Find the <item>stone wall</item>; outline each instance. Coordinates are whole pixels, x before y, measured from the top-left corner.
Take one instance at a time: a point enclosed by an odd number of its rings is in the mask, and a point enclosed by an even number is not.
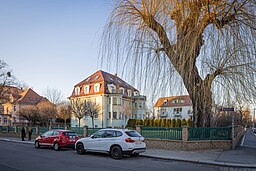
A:
[[[203,150],[210,150],[217,149],[228,150],[232,149],[232,141],[230,140],[213,140],[195,141],[190,141],[172,140],[160,139],[146,138],[145,141],[147,148],[152,149],[158,149],[176,151],[180,151],[180,150],[184,151]]]

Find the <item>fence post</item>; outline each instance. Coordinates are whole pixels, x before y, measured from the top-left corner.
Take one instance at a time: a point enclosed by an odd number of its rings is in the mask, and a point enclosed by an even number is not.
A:
[[[187,142],[188,138],[188,126],[182,126],[182,142]]]
[[[37,136],[39,133],[39,129],[37,125],[36,127],[36,132],[35,132]]]
[[[143,126],[139,125],[136,125],[136,130],[140,135],[141,133],[141,127]]]
[[[83,133],[84,137],[87,137],[88,135],[88,126],[86,124],[83,128]]]
[[[17,133],[17,126],[14,127],[14,132]]]

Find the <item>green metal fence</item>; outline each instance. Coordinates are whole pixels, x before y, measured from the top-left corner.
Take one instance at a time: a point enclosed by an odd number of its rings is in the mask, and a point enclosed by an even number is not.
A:
[[[93,134],[99,130],[103,128],[88,128],[88,136],[92,135]]]
[[[163,128],[161,127],[157,128],[153,128],[143,127],[141,130],[141,135],[145,138],[156,138],[165,139],[178,140],[182,140],[182,128]]]
[[[222,128],[189,128],[188,131],[188,140],[231,140],[232,130],[230,127],[224,127]]]

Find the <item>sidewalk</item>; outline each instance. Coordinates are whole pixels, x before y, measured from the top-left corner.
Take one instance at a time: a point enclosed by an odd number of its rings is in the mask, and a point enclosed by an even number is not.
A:
[[[236,150],[223,151],[219,150],[201,151],[173,151],[154,149],[149,149],[148,148],[146,152],[140,154],[140,156],[152,158],[156,158],[160,159],[171,160],[182,161],[196,163],[213,165],[220,166],[232,167],[245,168],[256,168],[256,148],[237,147]],[[21,141],[20,138],[8,137],[0,137],[0,141],[4,141],[20,143],[29,144],[34,144],[34,140],[33,139],[29,141]]]

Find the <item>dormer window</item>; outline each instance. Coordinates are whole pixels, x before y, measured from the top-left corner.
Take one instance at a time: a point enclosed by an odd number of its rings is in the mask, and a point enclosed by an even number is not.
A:
[[[96,80],[99,78],[99,75],[98,75],[93,79]]]
[[[111,77],[108,78],[110,79],[108,80],[113,81],[113,78]]]
[[[87,94],[90,92],[90,87],[91,86],[87,85],[85,86],[84,87],[84,93]]]
[[[90,77],[85,80],[87,82],[92,78]]]
[[[116,86],[113,84],[108,84],[108,89],[110,93],[116,93]]]
[[[94,92],[99,92],[100,90],[100,84],[98,83],[94,85]]]
[[[76,87],[75,90],[75,95],[79,95],[80,93],[80,87]]]
[[[134,94],[134,96],[139,96],[139,92],[137,91],[135,91]]]
[[[167,105],[168,100],[164,100],[164,105]]]
[[[119,93],[123,95],[124,95],[124,88],[119,88]]]
[[[132,95],[132,91],[131,90],[127,90],[128,96],[129,97],[133,96]]]

